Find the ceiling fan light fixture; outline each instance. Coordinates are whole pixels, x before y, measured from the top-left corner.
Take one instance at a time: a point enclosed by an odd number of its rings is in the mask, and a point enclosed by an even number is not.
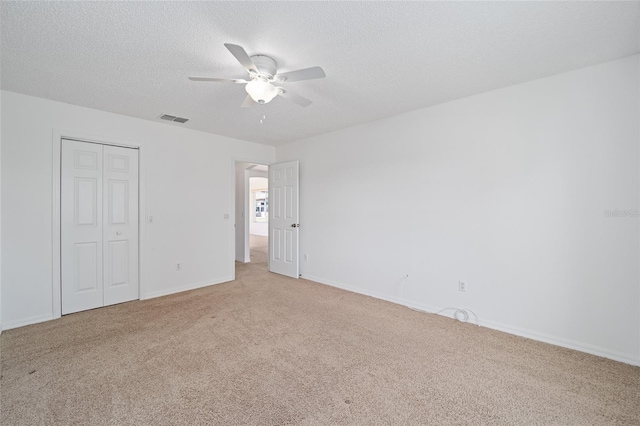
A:
[[[250,82],[246,84],[245,88],[250,97],[256,102],[260,104],[265,104],[271,101],[278,93],[278,89],[267,81],[260,79],[255,79]]]
[[[242,79],[216,78],[210,77],[188,77],[192,81],[206,81],[224,83],[245,84],[245,88],[248,95],[239,107],[246,108],[256,103],[265,104],[271,101],[274,97],[279,95],[289,101],[303,107],[309,106],[312,102],[308,99],[273,85],[285,82],[292,82],[317,79],[326,77],[323,69],[317,66],[278,74],[277,65],[273,58],[260,54],[249,56],[243,47],[228,42],[224,45],[249,74],[249,81]]]

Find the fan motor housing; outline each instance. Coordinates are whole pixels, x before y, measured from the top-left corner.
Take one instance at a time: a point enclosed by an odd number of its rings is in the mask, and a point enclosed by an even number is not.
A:
[[[264,55],[255,55],[250,57],[256,67],[260,72],[261,75],[266,77],[271,78],[276,74],[277,69],[277,65],[274,59]]]

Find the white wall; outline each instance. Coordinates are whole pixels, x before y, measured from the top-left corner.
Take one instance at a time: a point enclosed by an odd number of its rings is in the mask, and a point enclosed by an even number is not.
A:
[[[2,92],[1,218],[2,222],[2,323],[5,329],[52,318],[52,138],[54,129],[92,135],[97,138],[142,144],[145,211],[140,211],[143,216],[154,215],[154,223],[145,223],[142,262],[142,298],[153,297],[232,279],[234,272],[233,240],[234,186],[233,158],[251,158],[269,163],[273,161],[274,148],[191,130],[157,122],[143,120],[7,92]],[[182,271],[176,271],[176,262],[182,263]]]
[[[1,243],[0,246],[0,335],[2,332],[2,291],[2,275],[1,260],[2,256],[1,255]],[[1,233],[1,204],[1,154],[0,155],[0,241],[2,240]],[[1,153],[2,141],[2,121],[0,118],[0,153]],[[0,117],[1,119],[2,103],[2,93],[0,90]]]
[[[639,59],[635,56],[463,99],[277,147],[277,162],[300,159],[301,181],[300,251],[310,256],[300,267],[304,277],[435,312],[448,307],[470,308],[479,316],[480,324],[636,364],[640,362],[639,217],[605,217],[604,210],[638,209],[640,192]],[[458,279],[467,281],[467,292],[458,291]]]

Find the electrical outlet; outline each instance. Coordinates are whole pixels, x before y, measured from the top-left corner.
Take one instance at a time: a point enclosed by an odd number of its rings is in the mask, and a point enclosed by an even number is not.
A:
[[[177,263],[176,266],[176,270],[179,271],[181,270],[181,263]]]
[[[148,217],[148,221],[149,223],[153,223],[154,222],[154,218],[153,215],[149,215]]]
[[[459,291],[464,292],[466,292],[466,287],[467,289],[466,282],[462,281],[459,281],[458,283],[458,287]]]
[[[307,253],[305,253],[304,256],[304,261],[308,261],[309,259],[309,257]]]
[[[229,217],[229,214],[224,214],[224,219],[229,219],[230,215]]]

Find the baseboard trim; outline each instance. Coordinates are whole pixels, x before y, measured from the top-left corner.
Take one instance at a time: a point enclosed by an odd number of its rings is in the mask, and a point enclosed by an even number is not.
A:
[[[45,316],[36,316],[23,319],[15,321],[10,321],[2,326],[2,330],[8,330],[22,327],[43,322],[49,321],[54,319],[52,315],[47,315]]]
[[[615,351],[589,344],[534,331],[529,329],[517,327],[493,321],[479,320],[478,325],[484,327],[546,343],[590,354],[636,366],[640,366],[640,357]],[[429,313],[436,314],[454,319],[452,312],[442,312],[445,307],[439,308],[396,297],[386,295],[343,284],[343,283],[314,276],[303,274],[302,278],[311,281],[387,301]]]
[[[604,348],[578,341],[558,337],[544,333],[537,332],[532,330],[513,326],[493,321],[480,321],[479,325],[485,327],[515,335],[550,344],[587,353],[593,355],[610,359],[632,365],[640,366],[640,358],[616,351],[610,350]]]
[[[214,281],[209,281],[190,285],[183,287],[162,291],[150,293],[139,299],[144,300],[182,292],[196,289],[212,285],[220,284],[226,282],[232,281],[232,277],[227,277]],[[40,316],[31,317],[15,321],[11,321],[7,323],[0,330],[8,330],[25,326],[57,319],[50,315]]]
[[[146,300],[155,298],[174,294],[197,289],[213,285],[215,285],[231,281],[234,279],[230,276],[216,280],[197,283],[172,289],[153,292],[150,292],[141,297],[140,300]]]
[[[381,293],[365,290],[338,282],[318,277],[305,274],[301,274],[301,278],[318,283],[327,285],[360,294],[402,305],[412,308],[425,311],[429,313],[433,313],[437,311],[435,308],[401,299],[402,298],[389,296]]]

